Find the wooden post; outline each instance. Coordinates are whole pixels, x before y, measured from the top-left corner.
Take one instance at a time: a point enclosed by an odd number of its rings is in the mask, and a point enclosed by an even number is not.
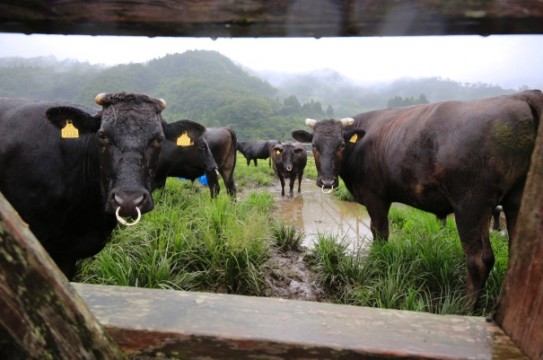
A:
[[[412,0],[408,1],[388,0],[284,0],[280,1],[260,0],[227,1],[221,0],[163,0],[159,1],[135,0],[130,1],[100,0],[41,1],[31,0],[19,0],[0,3],[0,31],[7,32],[62,34],[123,35],[214,37],[310,37],[343,36],[388,36],[489,34],[537,34],[543,32],[543,2],[531,0]]]
[[[86,305],[73,289],[69,282],[12,207],[0,192],[0,358],[49,359],[123,359],[125,355],[97,321]]]
[[[509,268],[503,283],[496,316],[496,320],[515,343],[527,354],[533,359],[543,359],[543,124],[540,123],[536,143],[531,162],[531,167],[523,195],[523,199],[518,218],[514,243],[510,247],[510,253]]]

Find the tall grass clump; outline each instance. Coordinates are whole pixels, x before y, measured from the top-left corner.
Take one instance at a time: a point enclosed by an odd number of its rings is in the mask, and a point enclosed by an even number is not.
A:
[[[321,246],[315,246],[313,258],[319,259],[319,266],[323,273],[320,277],[328,283],[330,278],[341,279],[342,287],[330,287],[337,301],[341,303],[384,308],[431,312],[440,314],[483,315],[492,311],[497,302],[501,285],[507,265],[507,237],[495,232],[491,233],[491,241],[496,258],[496,262],[482,295],[479,308],[474,311],[466,306],[466,268],[464,256],[453,219],[449,219],[445,228],[441,228],[441,224],[434,216],[415,209],[401,206],[392,208],[390,213],[391,235],[388,242],[375,242],[367,253],[344,253],[343,258],[335,259],[335,266],[331,267],[325,255],[329,250]],[[328,249],[335,245],[327,245]]]
[[[192,186],[174,179],[168,179],[166,187],[162,190],[155,192],[156,208],[144,216],[138,225],[130,228],[117,228],[110,243],[94,258],[83,261],[80,265],[79,281],[104,284],[219,292],[256,295],[263,294],[265,283],[261,268],[269,256],[269,240],[271,232],[268,218],[273,205],[273,198],[267,193],[251,193],[246,199],[235,202],[223,193],[214,199],[210,198],[209,192],[205,187],[201,192]]]
[[[301,245],[304,238],[304,234],[296,228],[296,226],[287,224],[281,221],[274,221],[272,228],[272,233],[275,245],[280,252],[295,251],[301,251]]]
[[[319,234],[314,244],[312,252],[307,257],[309,262],[320,276],[320,282],[323,288],[332,294],[340,292],[349,284],[350,280],[345,271],[345,265],[349,258],[348,253],[349,244],[345,240],[341,239],[334,235],[324,234]]]

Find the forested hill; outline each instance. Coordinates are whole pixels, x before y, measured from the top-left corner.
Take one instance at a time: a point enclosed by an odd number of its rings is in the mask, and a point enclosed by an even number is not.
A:
[[[245,70],[218,52],[196,50],[178,54],[167,55],[144,63],[133,63],[108,67],[69,60],[61,62],[49,57],[27,59],[17,58],[0,58],[0,96],[61,100],[93,105],[95,95],[101,92],[135,92],[165,99],[168,105],[163,114],[167,121],[190,119],[200,122],[207,126],[230,126],[236,131],[239,140],[256,139],[277,139],[283,141],[290,140],[290,131],[302,127],[305,118],[310,117],[318,119],[349,116],[372,109],[451,99],[478,98],[506,94],[514,91],[485,84],[463,84],[436,78],[399,81],[391,84],[372,87],[364,87],[350,82],[338,74],[331,72],[284,76],[280,74],[260,74]]]

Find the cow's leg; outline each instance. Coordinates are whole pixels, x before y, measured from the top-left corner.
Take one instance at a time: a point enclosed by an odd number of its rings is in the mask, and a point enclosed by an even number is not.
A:
[[[209,189],[211,198],[215,198],[219,194],[220,190],[220,187],[217,172],[213,170],[211,171],[206,171],[205,173],[208,184]]]
[[[372,234],[374,240],[378,240],[387,241],[389,236],[389,225],[388,214],[391,204],[390,202],[386,202],[379,199],[367,196],[366,203],[366,207],[371,220],[370,225]]]
[[[477,205],[472,204],[460,210],[455,210],[455,217],[458,230],[466,261],[467,273],[467,289],[469,305],[474,308],[477,304],[477,301],[489,275],[491,269],[495,261],[489,238],[489,224],[492,208],[477,208]]]
[[[247,158],[247,166],[250,166],[251,159],[249,158]]]
[[[500,222],[500,216],[502,207],[501,206],[497,206],[493,211],[492,213],[493,221],[493,230],[498,231],[502,230],[501,229]]]
[[[59,260],[54,259],[57,265],[67,278],[69,280],[73,280],[74,277],[76,273],[76,259],[72,259],[65,258],[61,259],[57,259]]]
[[[436,216],[436,219],[441,223],[441,227],[442,229],[446,228],[447,219],[446,215],[445,217],[442,217]]]
[[[291,176],[289,178],[289,193],[291,197],[293,196],[293,192],[294,184],[296,180],[296,176],[295,174],[291,174]]]
[[[285,190],[284,192],[285,183],[284,179],[282,175],[278,175],[281,185],[281,190],[282,188],[281,195],[284,196],[285,196]]]
[[[221,168],[220,173],[220,174],[224,182],[228,196],[235,197],[237,192],[237,188],[235,184],[233,173],[233,171],[223,171]]]
[[[524,183],[521,183],[512,190],[504,198],[501,203],[502,205],[506,220],[507,231],[509,239],[509,249],[511,249],[512,243],[516,240],[515,235],[515,228],[519,210],[521,202]]]
[[[301,172],[300,174],[299,172],[298,179],[298,193],[301,193],[301,185],[303,174],[303,172]]]
[[[255,158],[254,160],[255,168],[257,165],[257,158]]]

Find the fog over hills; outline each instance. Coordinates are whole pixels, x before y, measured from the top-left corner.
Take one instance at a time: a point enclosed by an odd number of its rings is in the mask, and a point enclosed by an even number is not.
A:
[[[204,50],[191,50],[183,53],[170,54],[141,63],[118,64],[113,66],[95,65],[71,59],[57,60],[52,56],[29,58],[12,57],[0,58],[0,96],[56,99],[92,105],[96,93],[122,91],[143,93],[166,99],[169,108],[163,114],[168,121],[185,118],[201,122],[207,126],[230,126],[236,129],[240,139],[288,139],[292,130],[302,125],[305,117],[323,118],[352,116],[361,112],[393,106],[403,106],[427,102],[476,99],[512,93],[519,90],[486,83],[465,83],[437,77],[404,78],[370,84],[357,82],[334,70],[326,69],[295,73],[273,71],[256,71],[243,66],[216,51]]]

